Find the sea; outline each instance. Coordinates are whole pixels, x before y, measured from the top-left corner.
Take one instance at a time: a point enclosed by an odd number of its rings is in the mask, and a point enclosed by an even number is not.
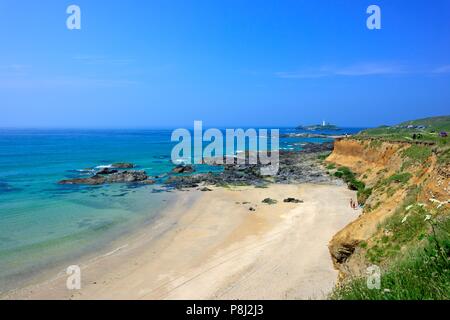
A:
[[[173,192],[164,184],[164,180],[176,164],[171,161],[171,152],[176,142],[171,141],[172,129],[87,130],[57,129],[0,129],[0,294],[29,284],[46,270],[60,268],[85,256],[106,249],[111,242],[153,221],[173,199]],[[149,176],[157,177],[155,185],[119,184],[89,186],[59,185],[57,181],[70,178],[87,177],[97,170],[117,162],[130,162],[136,164],[136,169],[146,171]],[[329,138],[298,138],[280,138],[280,149],[301,151],[303,142],[321,143],[333,140]],[[356,133],[361,128],[345,128],[338,131],[328,131],[327,134]],[[198,165],[197,172],[221,171],[220,167]],[[303,132],[292,128],[280,128],[280,134]]]

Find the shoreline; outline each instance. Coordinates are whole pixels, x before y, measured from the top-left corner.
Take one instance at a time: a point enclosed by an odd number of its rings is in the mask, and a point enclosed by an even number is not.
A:
[[[359,215],[348,206],[348,200],[356,194],[345,186],[310,184],[272,184],[265,188],[245,187],[223,188],[215,187],[209,192],[194,190],[177,192],[175,201],[162,212],[154,222],[118,241],[122,245],[82,267],[82,290],[69,292],[65,287],[66,275],[62,274],[58,278],[4,295],[2,299],[228,299],[297,299],[324,298],[337,281],[338,272],[334,268],[327,244],[335,234]],[[302,199],[304,203],[284,203],[283,199],[290,197]],[[271,206],[260,202],[267,197],[275,199],[279,202]],[[250,205],[257,211],[249,211]]]

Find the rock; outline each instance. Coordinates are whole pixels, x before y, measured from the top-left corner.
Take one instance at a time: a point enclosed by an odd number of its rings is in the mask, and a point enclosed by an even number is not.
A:
[[[107,175],[103,175],[97,174],[91,177],[85,178],[80,178],[64,180],[60,181],[59,184],[66,185],[99,185],[107,183],[130,183],[148,181],[148,177],[145,171],[138,171],[133,170],[129,171],[125,171],[112,173]]]
[[[134,182],[141,182],[148,179],[148,177],[145,171],[141,170],[132,170],[128,171],[125,171],[114,173],[105,177],[108,183],[118,183],[123,182],[127,183]]]
[[[359,243],[355,241],[351,243],[344,243],[342,244],[338,247],[331,250],[331,254],[334,260],[339,264],[345,263],[348,259],[354,252],[356,247]]]
[[[60,181],[59,184],[64,185],[100,185],[105,183],[106,182],[106,178],[101,176],[96,176],[85,178],[80,178],[64,180]]]
[[[111,166],[111,168],[120,169],[130,169],[135,167],[136,166],[132,163],[124,162],[120,162],[116,163],[113,163]]]
[[[268,198],[266,198],[261,202],[269,205],[273,205],[277,203],[278,201],[274,199]]]
[[[201,183],[211,184],[215,184],[219,181],[217,176],[216,176],[211,173],[203,174],[197,174],[185,176],[172,176],[168,178],[165,182],[165,184],[172,186],[176,188],[183,188],[192,187],[192,185],[197,185],[197,186]]]
[[[113,169],[107,168],[103,168],[96,173],[98,174],[110,174],[117,173],[118,171]]]
[[[165,183],[176,188],[182,188],[191,187],[196,184],[202,184],[220,186],[234,186],[250,185],[263,187],[270,183],[327,183],[340,184],[339,180],[327,174],[317,157],[324,152],[333,148],[333,143],[316,144],[312,144],[305,143],[303,151],[285,151],[283,150],[279,152],[279,169],[276,175],[268,177],[261,176],[262,164],[250,164],[246,163],[242,164],[235,163],[222,165],[223,171],[221,172],[174,176],[168,178]],[[171,172],[178,173],[190,173],[190,166],[179,165]]]
[[[293,198],[287,198],[283,200],[283,202],[288,203],[302,203],[305,201]]]
[[[149,185],[155,184],[156,182],[156,181],[151,179],[147,179],[147,180],[140,181],[139,183]]]
[[[204,187],[199,190],[203,192],[208,192],[212,191],[212,189],[205,187]]]
[[[172,169],[172,172],[175,173],[191,173],[195,171],[195,168],[191,165],[177,165],[176,167]]]
[[[252,207],[251,208],[250,206],[249,211],[254,211],[252,212],[256,211],[256,209]]]

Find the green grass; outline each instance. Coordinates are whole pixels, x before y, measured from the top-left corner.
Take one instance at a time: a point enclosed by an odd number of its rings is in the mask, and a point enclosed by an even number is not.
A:
[[[401,123],[400,126],[404,126],[413,125],[415,126],[422,125],[426,126],[428,130],[443,131],[450,131],[450,116],[439,116],[437,117],[433,117],[427,118],[408,121]]]
[[[396,126],[382,126],[365,130],[354,137],[363,139],[368,138],[380,138],[387,141],[404,141],[431,142],[441,147],[450,145],[449,138],[439,136],[439,132],[443,131],[450,132],[450,116],[441,116],[404,122]],[[370,148],[378,148],[381,144],[381,140],[374,140],[369,145]],[[414,128],[410,129],[406,128],[408,125],[419,126],[425,126],[425,129],[418,129]]]
[[[373,190],[371,189],[373,188],[362,188],[364,189],[359,189],[357,193],[357,197],[358,203],[363,204],[365,204],[367,200],[371,195]]]
[[[332,299],[356,300],[422,300],[426,299],[443,300],[450,300],[450,218],[442,217],[438,220],[431,220],[425,221],[421,215],[421,227],[413,226],[419,222],[413,221],[404,228],[403,233],[398,230],[394,231],[402,234],[403,239],[408,241],[417,236],[419,231],[427,228],[427,233],[421,235],[418,240],[403,253],[398,253],[395,260],[385,267],[381,275],[381,289],[371,289],[367,288],[367,278],[363,277],[351,279],[340,286],[336,287],[331,296]],[[390,237],[384,236],[379,240],[386,243],[393,241]],[[361,242],[360,248],[367,248],[367,242]],[[414,230],[407,231],[412,225]],[[398,224],[391,220],[391,224]]]
[[[375,241],[375,245],[368,249],[367,254],[368,260],[373,263],[380,263],[389,258],[393,257],[400,253],[403,247],[415,241],[420,241],[424,236],[427,225],[425,219],[427,213],[425,209],[419,206],[417,206],[402,214],[395,214],[385,222],[383,228],[384,236],[383,236]]]
[[[347,167],[339,167],[334,174],[337,178],[343,179],[348,185],[349,189],[357,191],[357,199],[359,204],[364,205],[365,203],[372,193],[372,188],[366,188],[365,183],[357,179],[354,173]]]
[[[369,148],[373,149],[377,149],[382,145],[382,141],[378,140],[372,140],[369,144]]]
[[[383,181],[383,183],[387,184],[388,185],[393,182],[395,183],[404,184],[408,182],[412,176],[412,174],[408,172],[404,172],[406,173],[398,173],[394,174]]]
[[[332,152],[329,152],[322,154],[318,156],[318,159],[322,161],[326,159],[331,153]]]
[[[401,259],[381,274],[381,289],[370,289],[367,287],[366,278],[358,278],[335,289],[331,297],[332,299],[347,300],[446,300],[450,299],[450,264],[448,260],[443,258],[441,253],[430,240],[424,248],[417,248],[409,252]],[[448,255],[450,247],[446,245],[445,249]]]
[[[367,250],[367,260],[373,263],[379,263],[383,262],[387,259],[397,255],[404,246],[420,240],[423,235],[426,231],[426,223],[424,219],[428,213],[423,206],[417,204],[417,196],[421,189],[417,187],[410,187],[404,201],[394,214],[381,223],[378,227],[379,232],[385,236],[388,235],[389,241],[384,238],[373,239],[373,245]]]
[[[446,149],[439,150],[438,155],[438,163],[441,164],[449,164],[450,162],[450,148],[444,148]]]
[[[407,149],[402,152],[402,156],[407,158],[417,163],[422,163],[424,162],[431,156],[432,152],[431,148],[424,146],[416,145],[412,145]]]
[[[434,209],[417,202],[417,197],[421,190],[419,187],[411,187],[403,203],[391,217],[387,219],[378,226],[378,236],[371,239],[370,243],[363,241],[359,245],[367,263],[380,266],[382,270],[380,290],[376,289],[369,289],[366,284],[367,278],[363,277],[350,279],[340,286],[336,287],[331,296],[332,299],[369,300],[395,300],[450,299],[450,219],[446,208]]]
[[[327,168],[325,169],[332,170],[336,168],[335,164],[331,164],[333,163],[329,164],[325,167]]]

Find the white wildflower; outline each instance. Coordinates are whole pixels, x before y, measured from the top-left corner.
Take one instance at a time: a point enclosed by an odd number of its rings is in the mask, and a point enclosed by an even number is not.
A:
[[[418,203],[417,205],[421,207],[426,207],[426,204],[422,203]]]

